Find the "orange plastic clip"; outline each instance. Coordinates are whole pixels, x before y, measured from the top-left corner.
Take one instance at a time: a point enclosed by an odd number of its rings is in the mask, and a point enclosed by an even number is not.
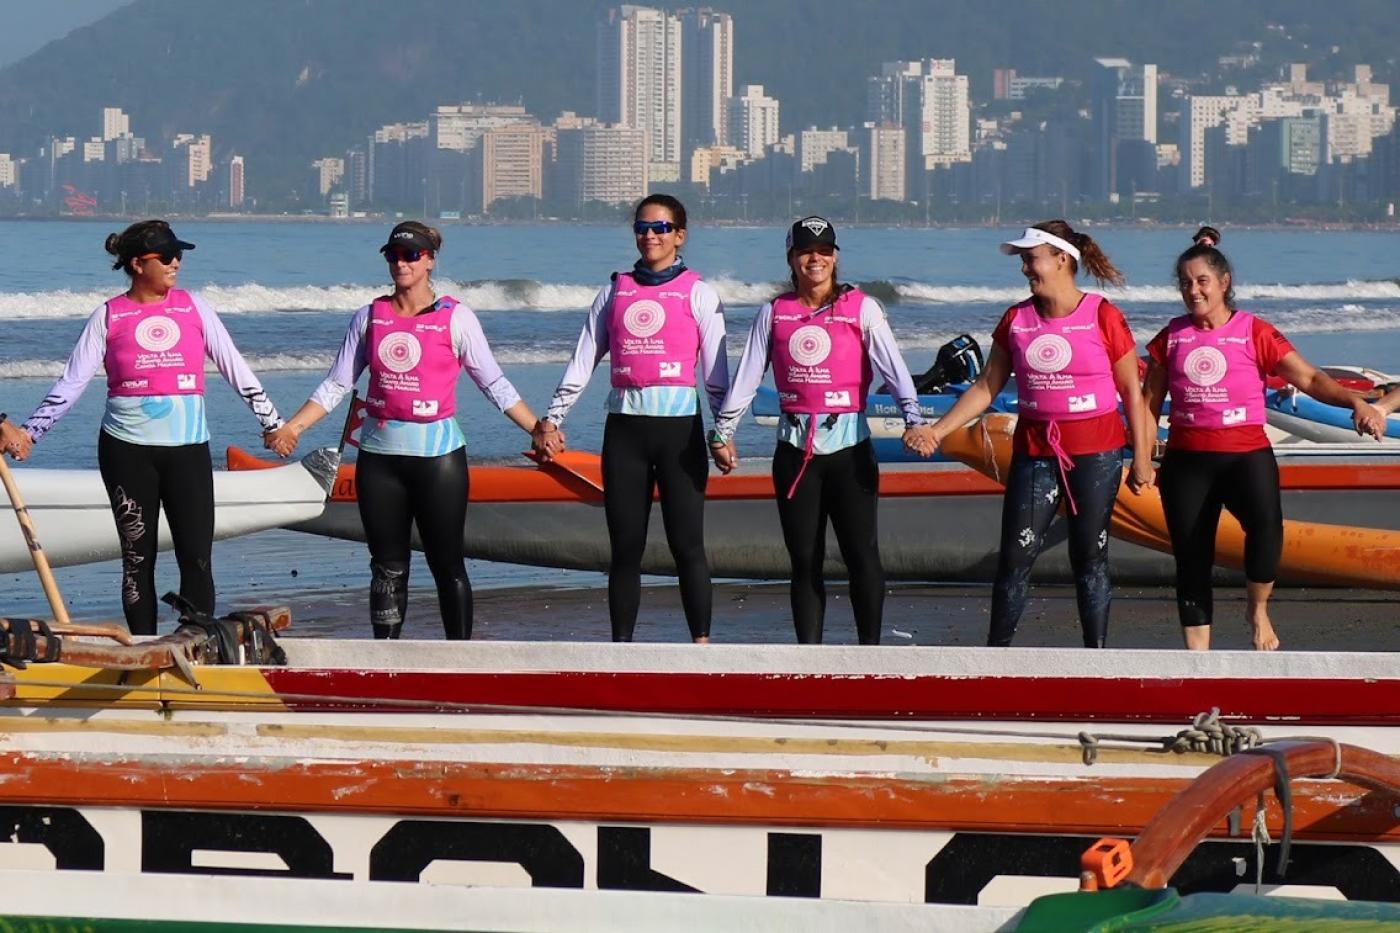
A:
[[[1122,839],[1104,838],[1097,842],[1081,856],[1080,891],[1094,891],[1113,888],[1131,872],[1133,866],[1129,842]]]

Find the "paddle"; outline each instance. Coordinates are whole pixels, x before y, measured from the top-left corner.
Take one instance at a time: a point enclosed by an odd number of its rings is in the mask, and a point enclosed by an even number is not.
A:
[[[534,450],[521,452],[523,456],[535,462],[537,466],[546,471],[557,471],[582,483],[586,487],[601,494],[603,489],[599,482],[583,470],[585,466],[596,467],[598,460],[596,455],[573,451],[563,451],[547,461]]]
[[[33,524],[8,465],[0,455],[0,479],[3,483],[30,551],[32,560],[57,623],[67,626],[72,625],[48,562],[40,544]]]

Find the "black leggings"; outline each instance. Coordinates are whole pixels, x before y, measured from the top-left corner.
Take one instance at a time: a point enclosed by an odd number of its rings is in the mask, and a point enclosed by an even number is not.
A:
[[[700,416],[652,416],[609,414],[606,420],[602,451],[605,512],[611,547],[608,593],[613,642],[631,642],[640,604],[640,578],[654,488],[658,489],[666,538],[677,569],[682,604],[692,639],[709,636],[712,610],[711,580],[704,545],[704,499],[710,465]]]
[[[174,446],[161,446],[129,443],[101,430],[98,443],[99,468],[115,517],[122,555],[122,605],[128,627],[134,634],[151,635],[156,634],[157,606],[154,574],[161,506],[165,509],[180,573],[180,594],[197,609],[213,614],[215,598],[212,562],[214,507],[212,467],[208,443]]]
[[[1014,454],[1004,494],[998,567],[994,583],[988,646],[1010,646],[1025,606],[1032,568],[1043,548],[1046,533],[1064,497],[1064,484],[1057,458]],[[1122,454],[1116,450],[1072,456],[1073,468],[1066,472],[1075,510],[1066,509],[1069,557],[1076,587],[1077,604],[1084,646],[1104,648],[1111,606],[1111,584],[1108,562],[1108,526],[1122,475]]]
[[[1283,524],[1278,465],[1270,447],[1242,453],[1168,450],[1163,459],[1158,481],[1176,563],[1177,604],[1182,627],[1212,625],[1213,605],[1211,582],[1217,532],[1222,506],[1235,516],[1245,532],[1245,575],[1251,583],[1272,583],[1276,578],[1283,547]]]
[[[848,573],[850,599],[860,645],[879,645],[886,580],[878,550],[877,515],[879,474],[871,443],[867,440],[852,447],[811,458],[791,500],[786,496],[801,468],[805,452],[789,444],[778,442],[773,458],[772,471],[783,535],[792,564],[791,605],[798,643],[815,645],[822,642],[825,604],[824,569],[827,521],[829,517]]]
[[[436,582],[445,637],[449,639],[470,639],[473,625],[472,592],[465,565],[463,536],[469,484],[465,447],[437,457],[377,454],[361,450],[356,468],[358,505],[371,557],[370,615],[375,638],[399,638],[406,612],[412,524],[416,521],[426,560]]]

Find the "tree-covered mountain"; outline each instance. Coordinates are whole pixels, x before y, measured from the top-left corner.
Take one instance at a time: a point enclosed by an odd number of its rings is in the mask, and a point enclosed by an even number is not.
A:
[[[88,137],[97,132],[99,107],[120,106],[131,115],[133,131],[155,141],[177,132],[211,133],[219,155],[240,152],[268,195],[296,186],[309,160],[342,151],[385,123],[421,119],[437,104],[469,101],[520,102],[546,120],[563,110],[594,111],[595,22],[614,2],[599,0],[139,0],[0,71],[0,151],[27,155],[49,134]],[[1096,55],[1157,62],[1163,74],[1210,80],[1222,55],[1255,53],[1261,74],[1287,61],[1306,61],[1319,78],[1358,62],[1372,63],[1379,81],[1399,75],[1400,23],[1393,0],[1343,0],[1325,7],[1309,0],[1175,0],[1169,3],[1109,0],[1054,4],[1038,0],[743,0],[742,4],[713,0],[706,4],[733,13],[736,26],[736,82],[761,84],[781,101],[783,129],[858,122],[865,106],[864,78],[889,59],[953,56],[972,81],[974,98],[990,97],[992,68],[1015,67],[1020,73],[1084,77]],[[692,6],[696,3],[659,2],[656,7]]]

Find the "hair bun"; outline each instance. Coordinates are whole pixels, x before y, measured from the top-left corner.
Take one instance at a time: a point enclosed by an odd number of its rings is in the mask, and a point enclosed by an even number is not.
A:
[[[120,234],[114,233],[110,233],[106,239],[104,245],[105,251],[114,256],[119,255],[119,246],[121,239]]]

